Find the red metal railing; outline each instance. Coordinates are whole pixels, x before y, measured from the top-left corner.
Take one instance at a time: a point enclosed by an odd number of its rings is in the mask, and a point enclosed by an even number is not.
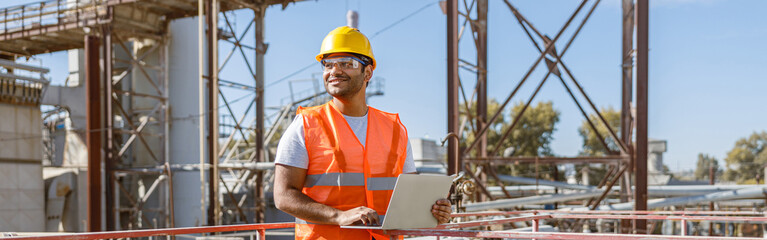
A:
[[[651,235],[629,234],[607,234],[585,233],[563,233],[541,232],[514,232],[492,231],[441,230],[425,229],[417,230],[399,230],[389,231],[386,233],[394,237],[405,235],[416,236],[460,237],[481,238],[505,238],[528,239],[576,239],[599,240],[630,239],[644,240],[651,239],[712,239],[710,240],[718,239],[725,240],[729,239],[738,240],[764,240],[761,238],[732,237],[722,237],[718,236],[714,237],[690,236]]]
[[[652,220],[678,220],[682,222],[682,226],[686,226],[686,221],[702,221],[707,220],[743,222],[767,223],[767,217],[720,216],[724,215],[764,215],[764,213],[752,212],[737,212],[715,211],[710,212],[700,211],[555,211],[535,211],[486,212],[472,213],[455,213],[452,217],[467,217],[490,216],[547,213],[543,215],[537,215],[521,217],[474,221],[462,223],[440,225],[439,227],[432,229],[399,230],[387,231],[387,233],[393,237],[405,235],[414,236],[462,237],[483,238],[511,238],[534,239],[587,239],[591,240],[602,239],[740,239],[763,239],[759,238],[708,236],[687,236],[686,227],[682,227],[681,236],[669,235],[625,234],[581,233],[539,232],[539,222],[543,219],[628,219],[635,220],[639,219]],[[522,221],[532,221],[532,232],[488,231],[452,230],[446,229],[496,225]],[[703,215],[703,214],[715,216],[687,216],[690,215]]]
[[[547,213],[556,214],[609,214],[613,215],[617,214],[626,215],[624,214],[635,215],[707,215],[711,216],[732,215],[746,215],[767,216],[767,214],[763,212],[732,211],[626,211],[622,210],[610,211],[579,211],[557,210],[526,210],[524,211],[492,211],[476,212],[454,213],[450,216],[455,217],[484,216],[501,216],[527,214],[543,214]]]
[[[405,235],[410,236],[462,237],[481,238],[510,238],[533,239],[587,239],[591,240],[604,239],[723,239],[754,240],[763,238],[743,237],[701,236],[687,236],[686,228],[682,227],[681,236],[671,235],[625,234],[583,233],[539,232],[540,220],[557,219],[598,219],[663,220],[682,221],[682,226],[686,226],[686,221],[710,221],[749,222],[761,224],[767,224],[767,218],[761,212],[696,211],[540,211],[533,211],[508,211],[469,213],[455,213],[452,217],[481,217],[526,214],[533,215],[497,219],[479,220],[458,223],[444,224],[432,229],[389,230],[385,233],[394,237]],[[162,236],[173,236],[183,234],[192,234],[243,231],[254,231],[258,232],[259,239],[264,239],[266,229],[294,228],[294,223],[270,223],[268,224],[253,224],[201,227],[139,230],[67,234],[43,236],[27,236],[6,238],[15,240],[74,239],[82,240]],[[492,231],[464,230],[459,229],[503,224],[532,221],[532,232]],[[725,215],[741,215],[739,216],[723,216]]]
[[[3,238],[0,239],[27,240],[42,240],[65,239],[87,240],[102,239],[132,238],[141,237],[164,236],[173,236],[183,234],[189,234],[212,233],[221,232],[244,231],[257,231],[259,234],[259,239],[265,239],[265,230],[272,229],[294,228],[294,223],[289,223],[248,224],[219,226],[201,227],[174,228],[119,231],[98,232],[86,233],[63,234],[59,235],[37,236],[30,236]]]

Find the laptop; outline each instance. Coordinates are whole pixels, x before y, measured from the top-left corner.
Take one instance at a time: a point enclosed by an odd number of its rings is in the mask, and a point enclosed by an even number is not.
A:
[[[439,199],[448,197],[453,178],[451,176],[433,175],[401,174],[397,179],[395,187],[385,216],[381,225],[359,225],[341,226],[341,228],[352,229],[377,229],[381,230],[398,229],[433,228],[437,226],[438,222],[433,216],[431,212],[432,205]]]

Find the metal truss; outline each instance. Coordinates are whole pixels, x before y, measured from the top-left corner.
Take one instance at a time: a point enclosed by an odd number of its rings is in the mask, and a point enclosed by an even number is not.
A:
[[[102,29],[105,74],[110,84],[105,88],[110,97],[105,101],[107,132],[105,165],[107,180],[107,229],[131,229],[172,227],[172,175],[168,166],[168,137],[170,118],[168,103],[167,44],[164,38],[160,37],[149,39],[111,31],[110,26],[106,25]]]
[[[607,195],[616,183],[621,183],[622,201],[629,201],[630,172],[637,175],[635,182],[646,181],[646,167],[634,169],[635,150],[632,141],[632,129],[637,128],[630,113],[634,46],[632,45],[634,24],[634,0],[624,0],[623,27],[624,31],[623,98],[622,103],[621,132],[617,133],[611,127],[562,58],[601,1],[593,1],[583,0],[553,38],[541,32],[508,0],[503,1],[534,47],[540,54],[500,106],[498,111],[487,118],[487,0],[462,1],[452,0],[447,2],[448,28],[448,132],[455,133],[456,139],[448,142],[448,172],[452,174],[462,171],[477,184],[477,190],[481,195],[477,200],[495,200],[485,186],[489,178],[499,185],[508,199],[512,197],[505,189],[503,182],[495,171],[496,166],[510,164],[534,164],[538,170],[539,164],[593,163],[602,163],[610,166],[607,174],[597,187],[604,188],[603,195],[585,202],[591,209],[595,209]],[[606,157],[509,157],[501,156],[501,143],[509,138],[511,133],[542,87],[550,77],[554,77],[563,86],[602,145],[608,152]],[[525,103],[519,114],[503,132],[494,149],[487,149],[487,132],[492,123],[495,122],[541,62],[545,62],[548,71],[544,77],[537,82],[537,86]],[[464,34],[467,24],[476,48],[477,58],[476,62],[458,57],[458,43]],[[466,80],[459,79],[458,68],[477,74],[470,98],[467,98]],[[470,130],[476,138],[460,150],[457,146],[457,140]],[[608,130],[608,135],[604,136],[596,129],[600,124]],[[568,38],[563,33],[572,27],[576,28]],[[636,154],[636,159],[646,159],[646,140],[641,144],[645,147],[645,158]],[[567,40],[562,49],[558,50],[555,44]],[[643,192],[638,187],[639,195],[643,195],[646,203],[646,184]],[[595,113],[598,119],[590,119],[588,111]],[[586,100],[586,107],[579,100],[578,93]],[[578,17],[580,22],[576,27],[572,24]],[[476,102],[476,108],[470,108],[472,102]],[[458,24],[462,18],[463,25],[459,29]],[[641,133],[637,130],[638,144]],[[646,107],[646,102],[638,101]],[[646,131],[642,135],[646,138]]]

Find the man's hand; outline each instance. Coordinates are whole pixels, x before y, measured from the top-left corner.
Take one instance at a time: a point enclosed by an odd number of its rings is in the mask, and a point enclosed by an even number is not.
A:
[[[447,223],[451,220],[451,217],[450,217],[452,209],[451,208],[451,204],[449,200],[443,198],[436,201],[432,206],[432,210],[431,210],[434,217],[438,222],[438,224],[442,224]]]
[[[379,225],[379,219],[378,215],[376,211],[367,207],[361,206],[342,212],[337,218],[337,223],[342,226],[347,225],[351,225],[360,222],[365,225]]]

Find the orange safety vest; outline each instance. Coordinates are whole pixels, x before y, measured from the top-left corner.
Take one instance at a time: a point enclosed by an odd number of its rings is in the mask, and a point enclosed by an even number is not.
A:
[[[402,171],[406,157],[407,145],[407,133],[397,114],[388,113],[369,107],[366,140],[365,147],[361,144],[340,112],[330,102],[319,106],[298,109],[298,114],[303,115],[304,135],[309,161],[305,183],[302,192],[314,200],[318,202],[343,211],[364,205],[374,210],[384,219],[397,177]],[[370,239],[374,236],[376,240],[390,239],[379,230],[342,229],[337,225],[316,224],[297,218],[295,228],[296,239]]]

